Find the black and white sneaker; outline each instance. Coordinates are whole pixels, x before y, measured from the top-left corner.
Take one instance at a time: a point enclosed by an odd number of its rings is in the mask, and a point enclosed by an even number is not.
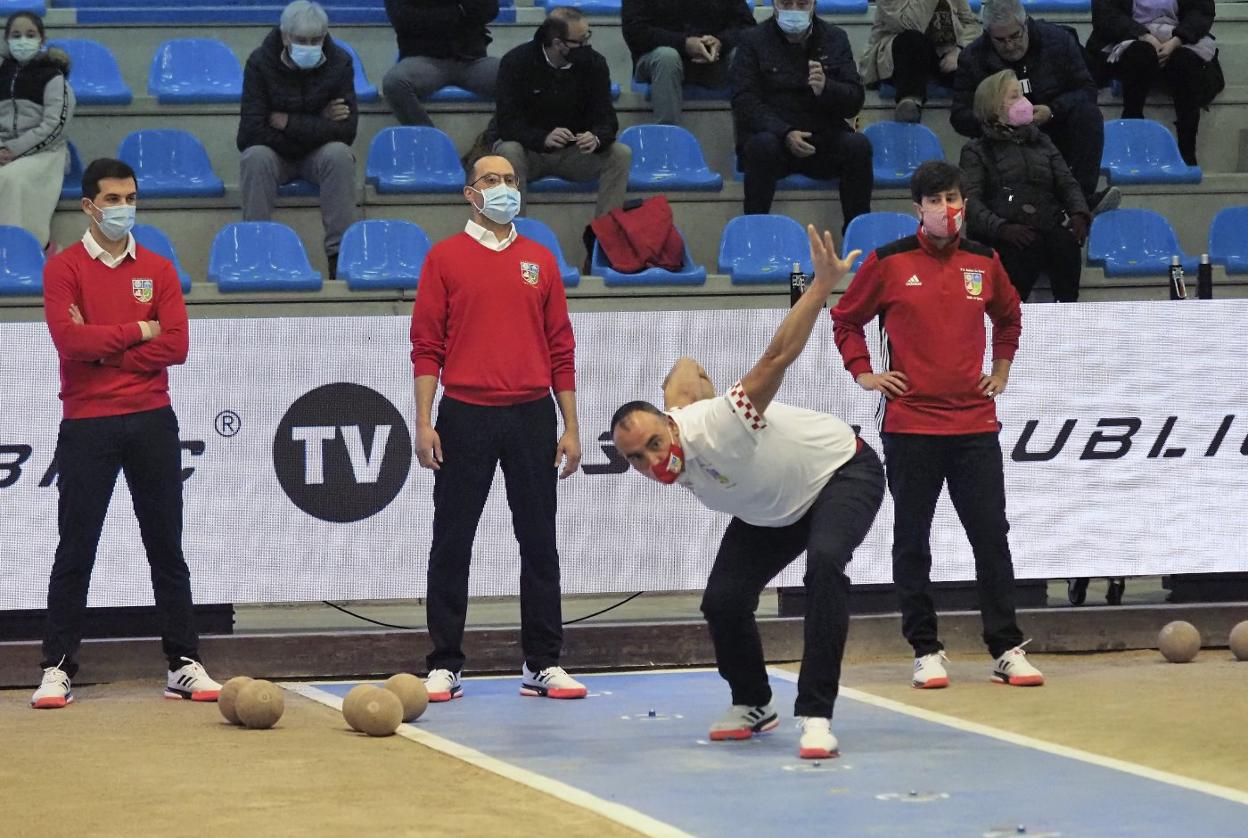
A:
[[[183,657],[184,666],[168,673],[164,697],[173,700],[188,700],[202,702],[217,702],[221,685],[210,677],[199,662]]]
[[[711,725],[709,739],[714,741],[750,739],[754,734],[765,733],[775,729],[779,724],[779,717],[771,704],[760,706],[732,705],[727,713]]]

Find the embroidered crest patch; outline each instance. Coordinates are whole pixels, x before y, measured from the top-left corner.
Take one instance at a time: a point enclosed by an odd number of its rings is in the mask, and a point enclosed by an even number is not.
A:
[[[978,270],[969,270],[963,269],[964,283],[967,293],[973,296],[978,296],[982,293],[983,277],[983,272]]]
[[[521,261],[520,265],[522,278],[524,282],[530,285],[537,285],[540,278],[540,266],[534,263]]]
[[[134,278],[132,281],[132,295],[139,303],[149,303],[153,297],[153,283],[152,279],[146,278]]]

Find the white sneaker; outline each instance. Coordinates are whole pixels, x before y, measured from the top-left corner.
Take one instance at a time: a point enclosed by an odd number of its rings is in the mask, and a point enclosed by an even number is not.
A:
[[[1022,647],[1028,644],[1029,640],[1007,651],[995,660],[991,680],[998,683],[1016,686],[1039,686],[1044,684],[1044,675],[1029,662]]]
[[[588,694],[585,686],[573,678],[562,668],[558,666],[547,667],[536,673],[532,672],[525,663],[522,668],[522,682],[519,693],[524,696],[537,696],[555,699],[576,699],[583,698]]]
[[[771,704],[760,706],[732,705],[727,713],[712,725],[709,732],[709,739],[714,741],[750,739],[756,733],[761,734],[775,729],[779,724],[779,717]]]
[[[201,663],[185,657],[181,657],[185,664],[180,668],[167,674],[167,684],[164,694],[165,699],[180,700],[187,699],[199,702],[216,702],[222,685],[210,678]]]
[[[799,749],[799,756],[803,759],[828,759],[838,756],[838,740],[831,730],[829,718],[819,717],[799,717],[798,722],[801,733]]]
[[[63,670],[58,665],[44,669],[40,687],[35,691],[30,701],[31,707],[37,709],[53,709],[62,708],[74,701],[70,676]]]
[[[948,660],[943,650],[914,658],[914,671],[912,679],[912,686],[919,689],[931,689],[944,688],[949,685],[949,678],[944,665]]]
[[[463,693],[460,673],[444,669],[435,669],[430,671],[425,681],[429,702],[445,702],[462,697]]]

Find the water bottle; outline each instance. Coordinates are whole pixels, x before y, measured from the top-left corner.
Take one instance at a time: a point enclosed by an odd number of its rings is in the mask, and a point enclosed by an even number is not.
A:
[[[795,261],[792,266],[790,277],[790,302],[791,306],[796,304],[804,292],[806,287],[806,277],[801,268],[800,263]]]
[[[1169,278],[1170,300],[1183,300],[1187,299],[1187,294],[1182,265],[1180,256],[1174,255],[1171,260],[1171,264],[1169,270]]]
[[[1197,278],[1198,284],[1197,293],[1198,299],[1212,299],[1213,295],[1212,280],[1212,268],[1209,255],[1206,253],[1201,255]]]

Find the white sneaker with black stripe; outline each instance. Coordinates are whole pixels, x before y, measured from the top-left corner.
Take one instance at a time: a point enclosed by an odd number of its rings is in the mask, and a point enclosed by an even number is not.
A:
[[[547,667],[536,673],[529,669],[526,662],[522,668],[522,683],[520,689],[520,695],[543,697],[555,699],[579,699],[587,696],[587,688],[573,678],[562,668],[558,666]]]
[[[431,670],[425,680],[425,684],[429,701],[434,703],[447,702],[453,699],[461,698],[463,694],[460,673],[441,668]]]
[[[1044,684],[1044,677],[1040,671],[1029,662],[1022,647],[1031,641],[1029,640],[1018,646],[1006,651],[994,661],[994,668],[990,679],[994,682],[1014,686],[1040,686]]]
[[[35,691],[30,701],[31,707],[37,709],[55,709],[62,708],[74,701],[70,676],[58,666],[44,668],[40,687]]]
[[[216,702],[222,686],[210,677],[200,663],[189,658],[181,657],[184,665],[178,669],[168,673],[164,698],[174,700],[188,700],[200,702]]]
[[[838,756],[838,740],[831,730],[830,725],[830,718],[820,717],[801,717],[798,721],[801,732],[799,747],[799,756],[803,759],[828,759]]]
[[[914,658],[912,686],[918,689],[935,689],[948,687],[949,679],[945,664],[948,660],[943,650]]]
[[[771,704],[760,706],[732,705],[726,714],[711,725],[708,738],[713,741],[738,740],[750,739],[754,734],[765,733],[775,729],[779,724],[779,717]]]

